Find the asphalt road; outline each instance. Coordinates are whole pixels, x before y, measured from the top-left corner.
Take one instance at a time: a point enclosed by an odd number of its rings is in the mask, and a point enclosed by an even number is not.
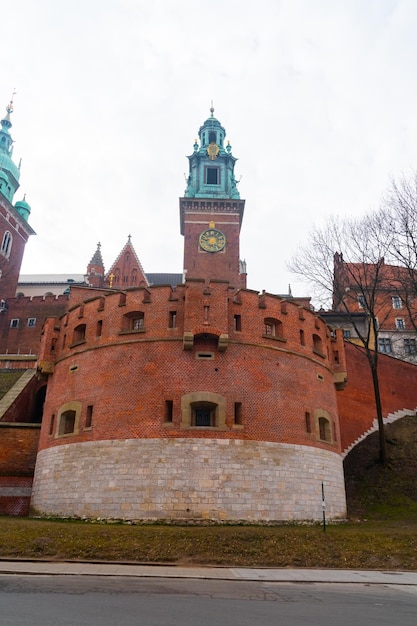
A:
[[[255,626],[313,626],[317,625],[358,626],[417,626],[417,587],[410,585],[378,585],[335,583],[298,583],[152,578],[137,578],[118,576],[38,575],[0,574],[0,626],[85,626],[89,625],[112,626]]]

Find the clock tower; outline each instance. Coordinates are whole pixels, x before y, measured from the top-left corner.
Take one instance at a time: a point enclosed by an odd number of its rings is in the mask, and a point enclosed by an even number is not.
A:
[[[239,238],[245,201],[240,199],[234,172],[234,167],[237,159],[232,155],[232,149],[229,142],[225,142],[226,133],[224,128],[214,116],[214,110],[211,106],[210,116],[199,129],[199,141],[195,139],[193,155],[189,156],[189,174],[184,197],[180,199],[181,232],[184,236],[184,279],[220,280],[228,282],[231,287],[242,288],[246,287],[246,269],[239,256]]]

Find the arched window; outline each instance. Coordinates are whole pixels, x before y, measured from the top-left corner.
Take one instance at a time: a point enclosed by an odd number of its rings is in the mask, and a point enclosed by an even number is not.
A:
[[[123,323],[122,332],[139,332],[144,331],[144,313],[141,311],[134,311],[125,315],[123,319]]]
[[[12,246],[12,236],[10,232],[6,231],[4,234],[0,250],[3,255],[8,258],[10,254]]]
[[[268,337],[283,338],[283,325],[281,321],[273,318],[264,318],[264,330],[263,335]]]
[[[211,428],[226,429],[226,398],[220,395],[209,392],[193,392],[181,397],[181,409],[182,415],[181,424],[181,428]]]
[[[60,417],[59,428],[58,435],[65,435],[74,433],[75,428],[76,410],[69,410],[63,412]]]
[[[79,433],[79,423],[82,405],[77,401],[72,401],[67,403],[60,408],[58,415],[56,436],[66,436]]]

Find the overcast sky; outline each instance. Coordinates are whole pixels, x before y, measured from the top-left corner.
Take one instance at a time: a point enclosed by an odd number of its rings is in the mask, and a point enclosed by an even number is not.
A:
[[[314,224],[321,224],[330,214],[357,215],[377,207],[391,179],[417,168],[417,0],[40,0],[14,0],[2,7],[0,107],[2,113],[15,87],[12,136],[16,163],[22,156],[21,183],[15,201],[25,193],[32,208],[30,223],[37,233],[28,243],[21,273],[83,273],[100,240],[106,269],[112,264],[129,235],[146,272],[182,272],[183,239],[179,230],[179,198],[184,192],[188,162],[199,127],[209,115],[211,99],[238,161],[235,170],[241,196],[246,202],[241,241],[241,257],[247,260],[249,288],[283,294],[291,281],[294,295],[307,293],[285,267]]]

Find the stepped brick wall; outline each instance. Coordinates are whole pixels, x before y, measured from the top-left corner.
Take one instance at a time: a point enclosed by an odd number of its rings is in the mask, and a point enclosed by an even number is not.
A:
[[[376,413],[371,373],[364,351],[346,342],[345,348],[348,376],[348,381],[344,390],[338,393],[339,421],[340,421],[342,450],[348,448],[355,440],[363,435],[373,425],[373,421],[376,417]],[[379,358],[379,374],[382,409],[384,417],[391,413],[404,409],[414,410],[417,406],[417,366],[380,353]]]

